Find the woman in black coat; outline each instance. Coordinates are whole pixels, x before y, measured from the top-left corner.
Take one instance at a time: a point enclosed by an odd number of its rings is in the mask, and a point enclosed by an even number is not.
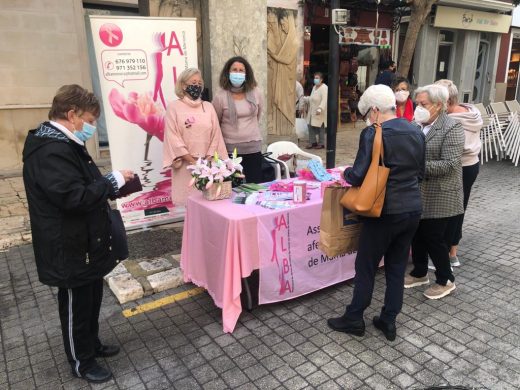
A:
[[[72,368],[73,375],[94,382],[105,382],[113,376],[110,371],[98,365],[95,358],[116,355],[120,347],[102,345],[98,336],[98,320],[103,292],[103,276],[112,270],[118,261],[112,253],[110,210],[107,200],[119,196],[119,188],[133,177],[132,171],[115,171],[103,176],[94,163],[85,146],[85,141],[91,137],[95,130],[94,124],[100,113],[99,102],[93,94],[77,85],[67,85],[60,88],[54,98],[47,122],[43,122],[37,129],[29,131],[23,151],[23,177],[28,202],[35,258],[40,281],[47,285],[58,287],[58,301],[65,351]]]

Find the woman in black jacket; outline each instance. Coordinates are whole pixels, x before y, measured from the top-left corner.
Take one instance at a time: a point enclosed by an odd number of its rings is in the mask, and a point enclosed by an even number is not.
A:
[[[370,305],[374,286],[375,272],[384,255],[386,284],[385,301],[380,315],[373,318],[374,325],[383,332],[388,340],[394,340],[396,336],[395,320],[402,307],[404,275],[412,238],[419,223],[422,208],[419,185],[424,169],[424,159],[425,145],[424,136],[418,127],[401,118],[397,118],[395,112],[396,102],[394,92],[387,85],[375,85],[368,88],[361,97],[358,107],[366,119],[368,127],[363,130],[360,136],[359,149],[353,166],[346,169],[344,173],[345,180],[354,186],[361,185],[370,166],[375,130],[371,123],[379,123],[382,127],[385,166],[390,168],[382,214],[380,218],[362,218],[363,222],[355,264],[354,292],[351,304],[347,306],[344,316],[328,319],[328,325],[334,330],[361,336],[366,332],[363,317],[364,310]]]
[[[119,188],[133,177],[133,171],[114,171],[103,177],[86,150],[85,143],[93,134],[95,129],[94,124],[100,113],[99,102],[93,94],[77,85],[67,85],[60,88],[53,100],[49,116],[50,121],[44,122],[36,129],[29,131],[23,151],[23,177],[28,202],[35,258],[40,281],[47,285],[58,287],[58,303],[65,351],[72,368],[72,374],[92,382],[103,382],[111,379],[111,372],[97,364],[95,358],[113,356],[119,352],[119,347],[100,344],[98,319],[103,292],[103,276],[113,269],[117,261],[112,253],[110,211],[107,200],[119,196]]]

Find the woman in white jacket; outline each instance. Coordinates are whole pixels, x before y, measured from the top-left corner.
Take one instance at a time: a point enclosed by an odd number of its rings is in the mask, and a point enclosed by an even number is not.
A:
[[[458,90],[455,84],[450,80],[443,79],[435,82],[448,88],[449,96],[447,111],[450,117],[460,122],[464,130],[465,138],[464,148],[461,160],[462,162],[464,204],[464,211],[466,210],[468,203],[472,186],[476,179],[479,172],[479,155],[481,147],[480,133],[483,123],[480,111],[473,105],[469,104],[459,104],[458,99]],[[459,242],[462,236],[462,228],[464,217],[464,213],[453,218],[448,225],[446,232],[446,236],[450,250],[450,262],[452,267],[460,266],[460,262],[457,256],[457,250]]]
[[[305,101],[308,102],[309,106],[306,119],[309,127],[309,144],[306,149],[324,149],[325,128],[327,127],[327,103],[328,89],[327,85],[323,83],[323,74],[317,71],[314,75],[314,85],[310,97],[305,97]],[[320,135],[317,143],[316,141],[316,135]]]

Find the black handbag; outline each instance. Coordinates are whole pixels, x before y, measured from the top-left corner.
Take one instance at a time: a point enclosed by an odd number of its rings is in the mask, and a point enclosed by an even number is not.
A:
[[[119,210],[110,209],[109,213],[111,222],[111,241],[112,253],[115,259],[120,260],[124,260],[128,258],[129,254],[126,230]]]
[[[261,168],[262,172],[262,182],[270,182],[276,179],[276,172],[274,166],[272,165],[277,163],[276,162],[268,156],[272,153],[269,152],[267,153],[262,154],[262,164]]]

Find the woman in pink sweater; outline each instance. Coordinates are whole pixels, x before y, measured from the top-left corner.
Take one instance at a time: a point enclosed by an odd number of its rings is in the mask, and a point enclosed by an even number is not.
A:
[[[187,198],[194,189],[187,186],[192,176],[187,166],[195,163],[198,158],[209,158],[216,152],[225,159],[227,154],[218,119],[212,104],[201,100],[201,95],[203,88],[203,82],[200,71],[195,68],[188,68],[180,74],[175,87],[175,92],[179,99],[174,101],[169,104],[166,112],[165,133],[163,148],[163,168],[172,167],[172,200],[175,206],[184,206]]]
[[[242,161],[243,170],[247,183],[259,183],[263,182],[261,165],[263,160],[261,151],[262,143],[262,138],[259,123],[263,105],[262,95],[258,88],[251,65],[242,57],[233,57],[227,61],[221,72],[219,83],[221,88],[214,97],[212,102],[217,114],[228,153],[232,153],[235,148]]]

